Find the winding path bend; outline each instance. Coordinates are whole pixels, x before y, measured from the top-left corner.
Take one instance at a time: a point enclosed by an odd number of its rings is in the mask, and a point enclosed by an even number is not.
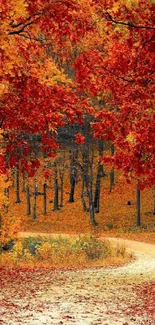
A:
[[[134,252],[136,259],[130,263],[121,267],[100,269],[88,269],[76,271],[49,271],[48,275],[45,283],[43,272],[37,279],[37,275],[33,274],[33,282],[28,285],[32,285],[35,291],[35,299],[30,299],[30,305],[33,310],[32,315],[25,316],[24,311],[20,311],[19,316],[16,320],[12,318],[6,318],[2,324],[9,325],[29,324],[30,325],[43,325],[41,324],[54,325],[60,324],[69,325],[73,324],[80,325],[134,325],[155,325],[155,316],[152,312],[148,313],[143,307],[145,298],[145,294],[142,289],[138,296],[135,288],[140,288],[146,282],[155,285],[155,245],[147,244],[135,241],[112,238],[107,238],[114,243],[123,242],[126,246],[128,250]],[[27,295],[25,290],[25,295],[20,302],[22,304]],[[42,306],[42,311],[38,311],[38,305]],[[39,281],[39,287],[35,285]],[[66,236],[66,234],[61,234],[61,236]],[[20,237],[24,236],[21,232]],[[27,233],[28,236],[33,233]],[[41,233],[38,235],[46,235]],[[52,236],[50,233],[48,236]]]
[[[136,275],[149,275],[149,274],[153,276],[155,275],[155,245],[137,241],[118,238],[101,236],[100,238],[103,239],[107,239],[111,241],[112,243],[117,244],[123,244],[129,252],[133,253],[136,258],[132,263],[127,264],[127,265],[111,269],[110,267],[110,273],[114,275],[115,274],[119,275],[124,274],[133,276]],[[19,237],[23,237],[38,236],[50,238],[66,237],[68,238],[73,237],[77,237],[80,236],[76,234],[56,233],[45,233],[37,232],[39,233],[27,232],[19,232]],[[101,272],[106,271],[101,268],[102,269],[97,272]],[[85,272],[88,272],[88,268],[87,271]]]
[[[124,273],[133,275],[144,274],[155,273],[155,245],[137,241],[118,238],[110,237],[105,237],[101,235],[100,239],[107,239],[111,241],[112,243],[117,244],[119,243],[125,245],[126,249],[130,252],[133,253],[136,258],[136,260],[131,263],[127,264],[127,265],[116,268],[112,271],[110,268],[110,271],[115,273],[120,274]],[[38,236],[50,238],[66,237],[68,238],[72,237],[76,237],[80,236],[76,234],[58,233],[44,233],[40,232],[36,233],[30,232],[19,232],[19,237],[25,238],[23,237]],[[88,235],[86,234],[81,234],[84,235]]]

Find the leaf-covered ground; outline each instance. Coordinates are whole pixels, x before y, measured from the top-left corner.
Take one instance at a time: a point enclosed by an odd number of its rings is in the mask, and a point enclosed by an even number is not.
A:
[[[151,243],[155,243],[155,222],[153,212],[154,201],[152,189],[147,189],[141,192],[141,219],[142,227],[135,227],[136,219],[136,195],[135,184],[128,184],[117,176],[116,184],[111,193],[109,193],[109,179],[107,175],[102,182],[100,209],[100,213],[96,215],[96,219],[99,225],[95,228],[95,232],[100,234],[103,233],[112,236],[112,235]],[[53,203],[50,202],[53,197],[53,192],[49,188],[47,191],[47,216],[43,215],[43,196],[37,196],[37,217],[34,221],[31,216],[27,216],[26,201],[26,197],[25,193],[21,193],[21,204],[15,204],[16,199],[15,194],[15,189],[10,189],[10,200],[9,213],[6,215],[13,215],[15,219],[22,218],[21,227],[17,230],[22,231],[58,233],[75,233],[77,234],[94,232],[94,228],[91,226],[89,214],[88,212],[84,212],[81,203],[81,189],[80,184],[76,186],[75,193],[75,202],[71,204],[68,202],[70,187],[66,179],[64,194],[64,205],[59,211],[53,211]],[[42,181],[39,188],[42,192]],[[33,196],[31,196],[31,204],[33,204]],[[131,205],[127,205],[129,200]]]
[[[45,268],[28,269],[2,268],[0,274],[0,283],[1,287],[0,294],[0,324],[9,325],[30,324],[34,325],[49,324],[49,325],[62,324],[93,325],[113,325],[118,324],[155,325],[155,247],[151,245],[135,243],[135,252],[137,259],[128,265],[117,268],[77,270],[60,270]]]

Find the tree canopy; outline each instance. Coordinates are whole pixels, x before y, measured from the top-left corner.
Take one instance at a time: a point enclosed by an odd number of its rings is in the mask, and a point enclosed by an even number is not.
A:
[[[155,139],[154,135],[155,125],[154,96],[154,56],[155,50],[154,1],[148,0],[111,1],[107,0],[52,0],[46,1],[12,0],[2,1],[1,14],[1,42],[0,121],[5,147],[0,157],[0,172],[15,165],[20,158],[27,169],[29,162],[24,161],[23,156],[27,156],[31,149],[24,134],[32,134],[41,135],[41,146],[49,155],[53,155],[57,148],[55,137],[58,127],[62,127],[67,123],[83,123],[83,119],[87,114],[92,115],[93,119],[92,127],[95,137],[111,140],[115,147],[115,153],[112,158],[106,157],[100,160],[109,161],[124,172],[128,180],[135,178],[141,187],[154,185],[155,179]],[[78,142],[84,142],[82,135],[78,134],[76,138]],[[7,152],[11,153],[8,158]]]

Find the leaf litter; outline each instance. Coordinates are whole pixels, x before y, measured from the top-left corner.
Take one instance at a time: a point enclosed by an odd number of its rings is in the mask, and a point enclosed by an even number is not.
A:
[[[118,268],[111,267],[105,268],[94,268],[81,270],[38,268],[1,268],[0,277],[1,284],[0,297],[0,324],[9,325],[30,324],[34,325],[43,324],[53,325],[60,324],[95,325],[130,325],[134,324],[139,325],[155,325],[155,254],[154,245],[143,244],[146,250],[140,251],[136,246],[139,243],[135,243],[135,252],[137,259],[128,264]],[[152,247],[152,251],[147,249]]]

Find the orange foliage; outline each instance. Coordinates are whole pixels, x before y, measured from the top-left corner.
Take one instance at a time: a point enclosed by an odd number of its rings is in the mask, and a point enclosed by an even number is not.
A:
[[[4,244],[6,243],[11,239],[15,238],[17,234],[20,227],[21,219],[20,215],[18,213],[18,216],[15,214],[11,212],[12,213],[7,213],[7,210],[10,204],[9,196],[8,196],[4,194],[7,189],[9,188],[10,184],[10,183],[6,175],[1,175],[0,184],[0,242]]]

